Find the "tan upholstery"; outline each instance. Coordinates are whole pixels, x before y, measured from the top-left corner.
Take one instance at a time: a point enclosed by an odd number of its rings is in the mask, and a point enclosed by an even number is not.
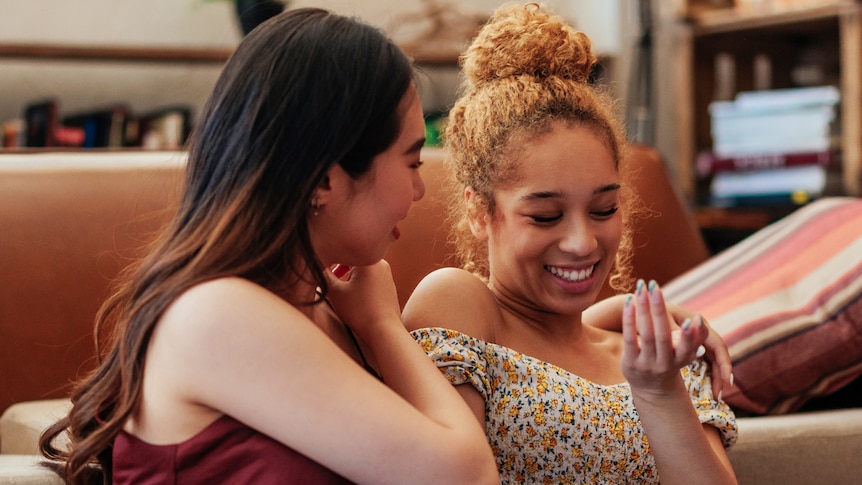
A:
[[[127,166],[116,154],[103,153],[77,164],[74,155],[69,159],[32,155],[0,156],[0,337],[0,412],[14,402],[67,396],[70,382],[94,367],[93,323],[95,314],[117,273],[166,219],[166,210],[176,201],[180,172],[176,163],[163,167],[141,166],[130,159]],[[149,156],[164,165],[173,155]]]
[[[39,437],[46,424],[55,422],[64,416],[71,407],[71,402],[65,398],[28,401],[16,403],[6,409],[0,417],[0,454],[38,454],[38,443]],[[59,439],[53,443],[56,447],[60,448],[64,445]]]
[[[40,465],[43,459],[38,455],[30,455],[0,454],[0,484],[7,485],[61,485],[63,482],[58,475]]]

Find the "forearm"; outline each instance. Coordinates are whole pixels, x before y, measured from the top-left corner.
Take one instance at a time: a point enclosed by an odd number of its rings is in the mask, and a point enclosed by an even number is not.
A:
[[[622,328],[622,322],[621,317],[626,295],[615,295],[596,302],[585,310],[582,315],[582,322],[594,327],[619,332]]]
[[[681,379],[668,395],[657,396],[632,390],[633,400],[650,444],[662,484],[736,484],[736,479],[723,448],[717,450],[710,440],[704,427],[699,421],[684,384]]]
[[[582,315],[584,323],[597,328],[601,328],[607,330],[620,332],[622,328],[622,324],[621,315],[625,300],[626,294],[616,295],[598,301],[586,309]],[[671,303],[667,303],[668,310],[671,317],[671,323],[675,326],[686,317],[693,317],[695,313],[677,305]]]
[[[363,345],[369,352],[369,360],[374,363],[376,369],[387,386],[392,389],[418,410],[436,422],[448,428],[457,429],[470,429],[469,427],[461,428],[467,421],[470,426],[475,426],[476,420],[455,389],[445,378],[417,343],[399,322],[399,326],[388,326],[375,334],[373,338],[363,339]]]

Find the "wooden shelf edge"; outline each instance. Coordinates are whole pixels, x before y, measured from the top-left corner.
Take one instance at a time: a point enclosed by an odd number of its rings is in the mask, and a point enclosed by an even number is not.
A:
[[[801,22],[806,22],[833,18],[861,10],[859,4],[851,0],[841,0],[831,4],[797,7],[799,8],[767,9],[757,10],[734,8],[721,8],[701,11],[691,17],[691,21],[694,35],[699,36],[779,26]]]
[[[703,206],[696,208],[694,212],[696,224],[702,229],[757,230],[787,215],[798,207],[774,208],[724,208]]]
[[[157,46],[147,47],[134,46],[120,47],[111,47],[92,45],[28,44],[0,44],[0,58],[39,59],[70,60],[84,60],[118,62],[198,63],[219,64],[224,63],[233,52],[233,48],[223,47],[161,47]]]
[[[204,47],[114,46],[110,47],[98,45],[29,44],[0,43],[0,59],[5,58],[55,60],[83,60],[113,62],[181,63],[221,64],[227,61],[235,49],[228,47]],[[459,53],[454,51],[432,52],[426,50],[422,52],[408,52],[418,65],[457,66]]]

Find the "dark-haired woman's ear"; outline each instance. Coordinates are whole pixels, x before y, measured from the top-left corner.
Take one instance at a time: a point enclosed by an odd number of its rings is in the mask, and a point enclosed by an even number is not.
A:
[[[321,207],[325,206],[337,200],[343,201],[348,198],[350,193],[353,189],[351,185],[354,179],[338,164],[334,164],[326,173],[315,189],[312,195],[312,199]]]

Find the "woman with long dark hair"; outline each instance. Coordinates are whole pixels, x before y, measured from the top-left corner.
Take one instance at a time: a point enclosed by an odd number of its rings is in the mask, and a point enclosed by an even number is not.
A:
[[[293,9],[270,19],[245,37],[225,67],[189,141],[186,178],[178,212],[145,258],[131,269],[98,315],[97,328],[112,335],[98,368],[73,391],[71,412],[42,435],[41,448],[68,483],[423,483],[496,483],[493,456],[472,414],[403,327],[393,281],[382,255],[399,234],[397,224],[425,191],[418,169],[425,128],[409,59],[378,30],[359,21],[317,9]],[[328,269],[337,263],[353,269],[338,278]],[[68,446],[56,439],[68,432]]]

